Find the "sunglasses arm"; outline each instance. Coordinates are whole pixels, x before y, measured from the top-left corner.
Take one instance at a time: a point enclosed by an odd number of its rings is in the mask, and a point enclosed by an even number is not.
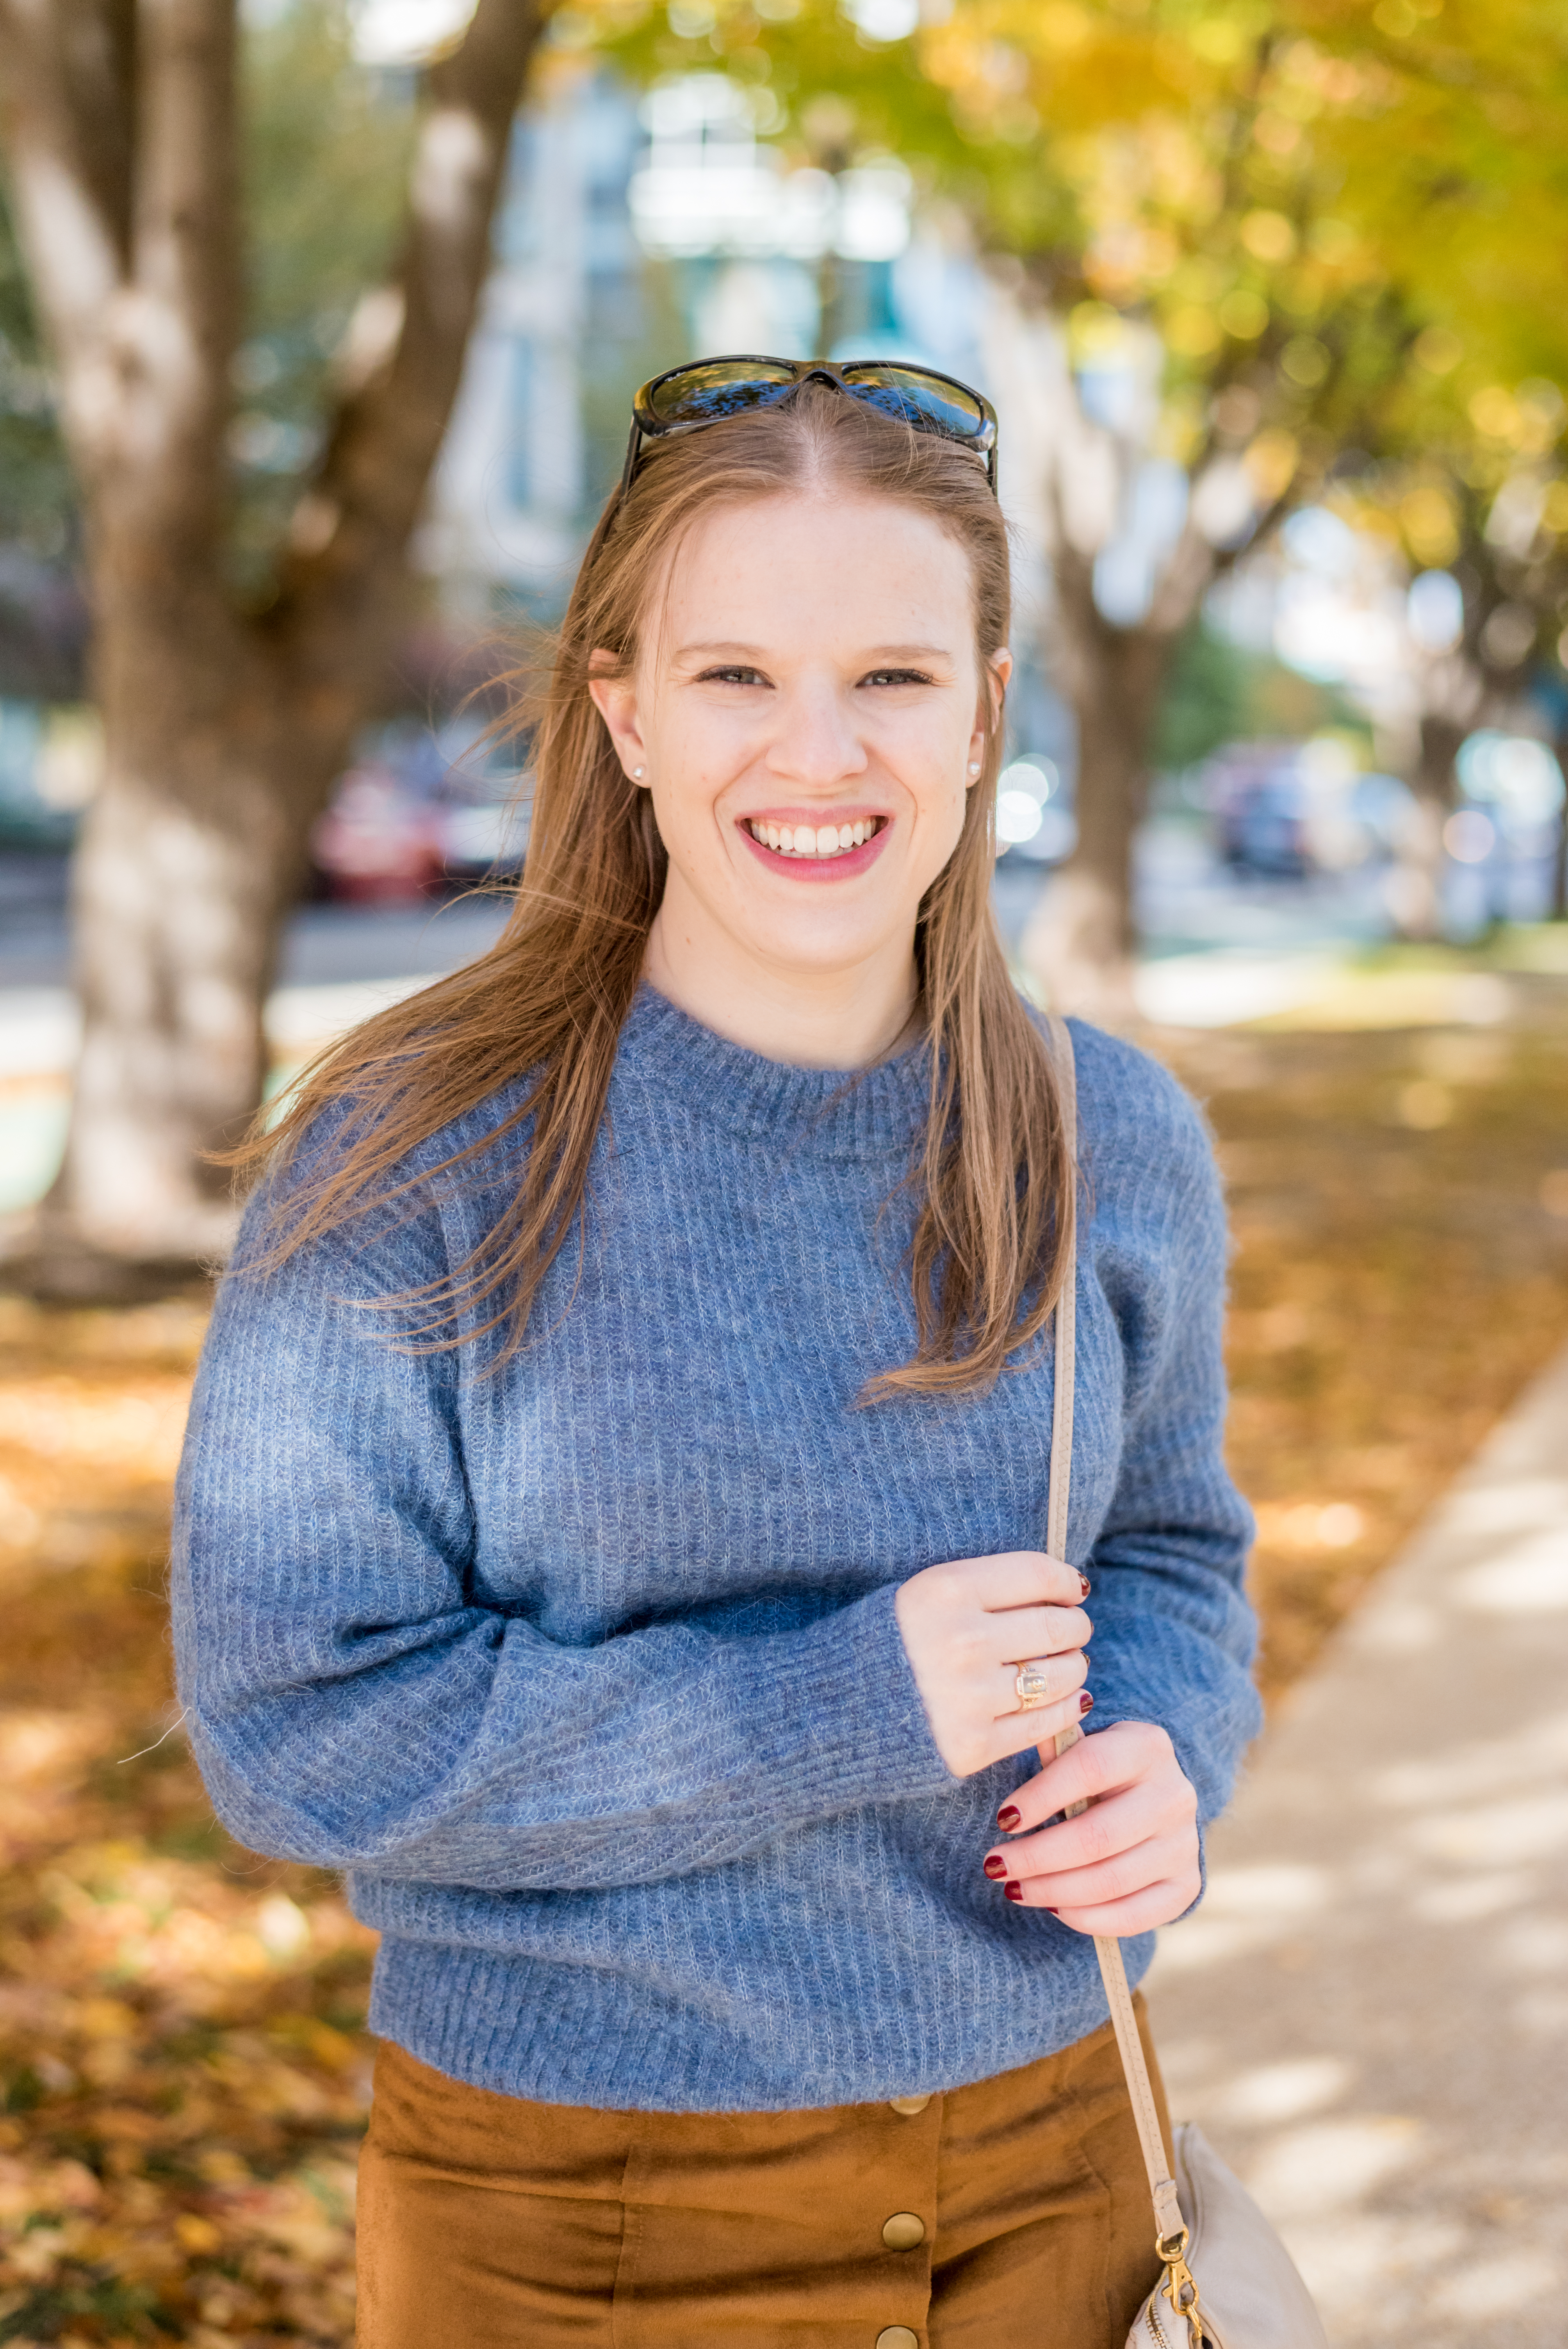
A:
[[[639,458],[644,437],[639,424],[634,419],[630,430],[619,492],[620,498],[624,502],[629,492]]]

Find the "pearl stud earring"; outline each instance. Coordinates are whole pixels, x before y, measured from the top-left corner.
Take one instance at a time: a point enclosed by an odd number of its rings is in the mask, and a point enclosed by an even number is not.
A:
[[[972,761],[968,763],[967,772],[971,778],[977,777],[981,771],[981,763],[977,761]]]
[[[640,781],[645,777],[645,766],[639,765],[633,770],[633,780]]]

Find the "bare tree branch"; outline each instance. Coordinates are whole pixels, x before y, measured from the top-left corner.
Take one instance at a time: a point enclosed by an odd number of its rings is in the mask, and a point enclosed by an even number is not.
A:
[[[135,0],[86,0],[67,11],[46,0],[0,0],[0,114],[10,160],[19,232],[46,331],[64,368],[98,336],[106,304],[129,271],[135,109],[133,98]]]
[[[116,424],[120,440],[112,502],[117,525],[135,528],[160,562],[176,559],[217,579],[224,481],[223,437],[230,408],[230,367],[238,330],[241,294],[238,186],[237,27],[235,0],[140,0],[138,79],[139,155],[129,287],[112,308],[106,328],[118,384]]]
[[[490,263],[490,223],[526,68],[552,0],[481,0],[458,49],[429,70],[429,98],[411,171],[408,229],[395,282],[362,304],[345,354],[349,378],[315,479],[297,507],[271,625],[315,674],[356,685],[382,635],[377,590],[397,576],[459,385],[467,339]]]
[[[61,371],[62,422],[84,494],[89,529],[101,542],[139,533],[143,561],[163,567],[175,561],[213,578],[222,486],[222,440],[239,295],[234,0],[103,0],[69,7],[42,0],[0,0],[0,67],[4,71],[7,139],[31,279]]]

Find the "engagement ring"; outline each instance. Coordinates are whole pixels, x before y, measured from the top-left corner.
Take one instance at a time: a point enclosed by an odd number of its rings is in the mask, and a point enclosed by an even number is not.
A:
[[[1042,1709],[1051,1702],[1051,1692],[1046,1671],[1046,1660],[1030,1660],[1020,1665],[1016,1675],[1015,1684],[1020,1710]]]

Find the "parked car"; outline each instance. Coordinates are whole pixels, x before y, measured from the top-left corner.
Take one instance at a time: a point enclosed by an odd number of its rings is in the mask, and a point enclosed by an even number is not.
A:
[[[1305,742],[1266,741],[1234,743],[1213,754],[1204,768],[1202,794],[1212,816],[1219,855],[1237,874],[1280,879],[1302,879],[1313,874],[1344,872],[1393,853],[1411,803],[1408,789],[1394,776],[1359,773],[1353,750],[1340,737],[1327,734]]]
[[[368,740],[364,756],[344,774],[313,834],[312,846],[318,889],[325,895],[361,901],[396,902],[419,898],[449,884],[469,885],[487,877],[513,877],[521,868],[529,833],[528,792],[511,765],[493,755],[478,727],[454,720],[437,729],[407,723],[386,727]]]
[[[1295,744],[1264,742],[1230,746],[1209,761],[1206,797],[1214,820],[1217,849],[1223,862],[1235,871],[1270,877],[1302,877],[1312,868],[1307,829],[1309,804]]]
[[[443,866],[438,824],[431,804],[415,798],[389,766],[366,765],[350,770],[338,784],[329,806],[312,830],[312,856],[329,895],[352,901],[395,902],[419,897],[442,879]]]

